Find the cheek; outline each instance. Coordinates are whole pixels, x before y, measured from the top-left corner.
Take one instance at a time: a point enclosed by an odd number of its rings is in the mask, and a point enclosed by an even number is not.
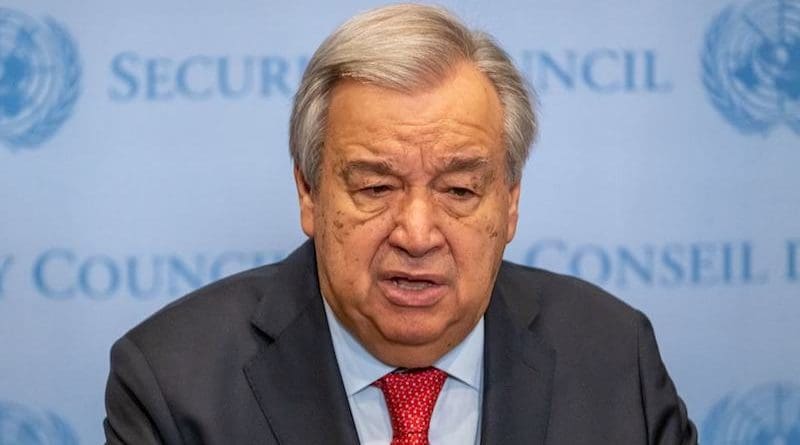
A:
[[[480,275],[482,271],[487,271],[486,267],[496,261],[501,254],[505,244],[502,240],[505,229],[496,219],[485,217],[478,217],[473,220],[462,224],[458,224],[450,230],[450,245],[463,264]]]
[[[340,209],[333,209],[325,219],[324,231],[330,240],[342,245],[347,251],[353,251],[356,246],[372,245],[380,242],[390,234],[392,223],[392,219],[388,212],[378,214],[366,215],[359,213]]]
[[[468,218],[452,219],[444,226],[449,245],[458,268],[460,281],[465,292],[485,292],[487,286],[493,282],[496,270],[501,260],[506,243],[507,221],[505,210],[500,206],[491,206]]]
[[[495,221],[487,220],[484,226],[484,231],[486,236],[489,241],[493,241],[499,238],[500,233],[499,232],[499,225]]]
[[[465,217],[452,218],[448,218],[448,225],[452,227],[452,231],[455,237],[470,238],[463,244],[474,246],[474,248],[484,248],[490,245],[503,244],[502,241],[507,231],[508,223],[508,209],[503,199],[494,199],[486,202],[475,212]]]
[[[490,243],[502,246],[506,245],[510,219],[509,210],[509,197],[505,191],[500,191],[497,199],[493,201],[488,211],[483,213],[483,230]]]
[[[346,203],[340,193],[328,191],[322,196],[320,196],[319,203],[315,217],[315,225],[319,233],[320,241],[327,242],[338,242],[343,243],[351,236],[354,226],[354,222],[350,216],[346,212],[347,207]]]
[[[340,276],[365,275],[381,245],[391,230],[391,218],[388,212],[369,214],[356,210],[349,201],[340,197],[328,196],[326,202],[329,204],[316,214],[315,224],[317,229],[317,241],[326,247],[325,251],[329,253],[331,263],[336,264]]]
[[[352,223],[346,218],[343,211],[333,207],[330,211],[323,215],[322,221],[318,221],[324,229],[326,236],[339,243],[343,244],[351,237],[354,227]]]

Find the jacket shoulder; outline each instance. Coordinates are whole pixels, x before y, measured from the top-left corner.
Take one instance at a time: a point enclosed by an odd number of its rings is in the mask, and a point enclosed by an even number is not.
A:
[[[597,286],[578,278],[504,261],[497,283],[502,286],[504,296],[514,311],[525,314],[537,314],[536,321],[546,333],[561,336],[569,332],[585,336],[596,334],[607,337],[616,333],[629,338],[636,338],[636,330],[640,323],[646,323],[646,317],[639,311],[620,299]]]
[[[313,244],[306,243],[281,262],[259,267],[235,274],[202,287],[169,304],[129,331],[125,336],[145,350],[172,343],[198,343],[209,342],[206,346],[213,345],[225,338],[235,341],[252,337],[251,322],[255,314],[264,309],[279,314],[294,309],[303,295],[307,294],[309,276],[313,274]]]
[[[265,284],[274,281],[280,269],[278,264],[263,266],[227,277],[196,290],[170,303],[134,327],[124,336],[135,344],[145,353],[157,355],[159,351],[188,349],[192,345],[202,345],[208,351],[210,346],[225,341],[227,336],[231,341],[247,333],[253,312],[264,294]]]

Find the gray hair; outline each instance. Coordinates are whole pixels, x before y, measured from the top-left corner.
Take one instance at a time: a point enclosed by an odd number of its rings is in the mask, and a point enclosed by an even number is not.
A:
[[[295,97],[291,118],[289,144],[294,163],[313,191],[317,187],[331,92],[338,80],[350,78],[378,86],[411,93],[416,89],[434,86],[448,75],[458,63],[468,61],[488,77],[496,90],[504,111],[503,141],[506,151],[508,182],[515,183],[519,180],[532,143],[536,136],[537,124],[531,103],[531,94],[523,77],[504,50],[500,48],[488,34],[468,29],[454,16],[443,8],[414,4],[400,4],[375,9],[355,16],[343,24],[322,43],[309,62]]]

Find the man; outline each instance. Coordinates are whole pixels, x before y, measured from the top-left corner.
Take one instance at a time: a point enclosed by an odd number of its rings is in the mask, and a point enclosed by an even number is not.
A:
[[[442,9],[416,5],[396,5],[361,14],[343,25],[322,44],[311,60],[294,102],[290,140],[304,233],[311,239],[284,261],[224,279],[175,302],[124,336],[112,349],[105,427],[108,443],[267,444],[593,444],[696,444],[696,433],[660,359],[651,326],[643,315],[594,287],[579,280],[502,262],[504,247],[513,237],[517,226],[521,171],[537,126],[522,78],[505,53],[486,36],[470,31]]]

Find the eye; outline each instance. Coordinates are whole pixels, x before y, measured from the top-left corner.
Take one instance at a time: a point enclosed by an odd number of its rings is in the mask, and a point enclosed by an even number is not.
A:
[[[448,189],[448,194],[456,198],[461,199],[466,199],[475,196],[475,193],[471,190],[467,188],[459,187],[452,187]]]
[[[385,195],[392,191],[392,187],[390,185],[382,184],[377,184],[379,185],[374,185],[367,187],[361,189],[360,192],[370,197],[380,197]]]

